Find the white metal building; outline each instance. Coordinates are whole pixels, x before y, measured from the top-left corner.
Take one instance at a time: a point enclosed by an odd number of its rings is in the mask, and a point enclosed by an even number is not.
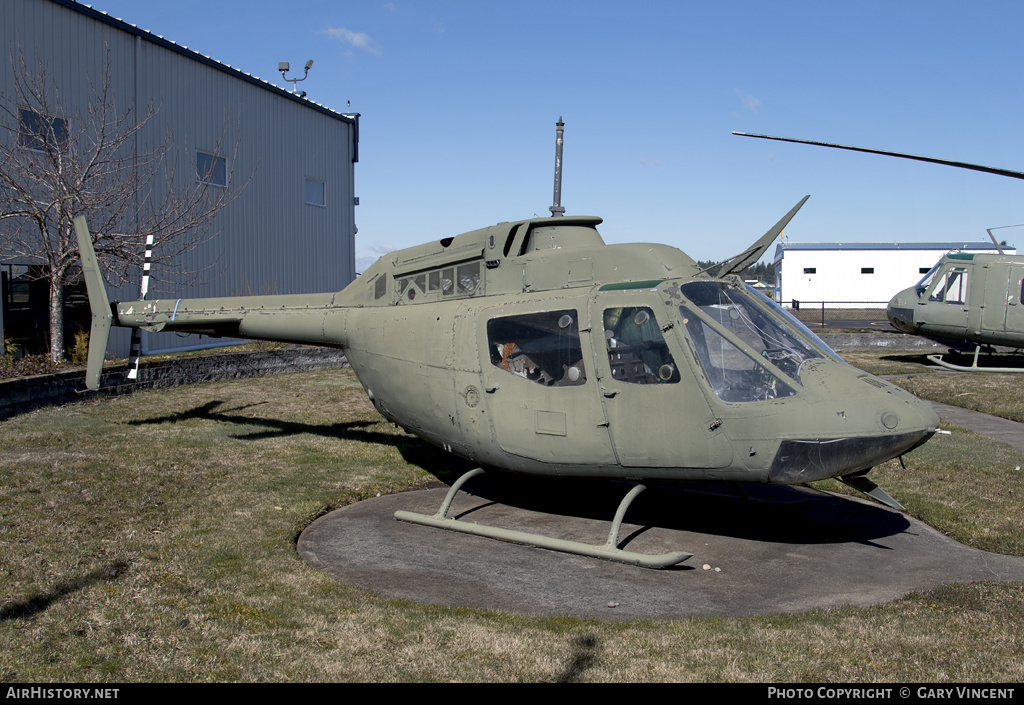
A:
[[[0,5],[0,27],[4,56],[24,56],[28,64],[44,63],[65,104],[83,112],[90,97],[89,81],[103,75],[108,52],[118,107],[143,113],[151,101],[160,112],[140,135],[140,152],[159,143],[170,129],[179,169],[199,170],[225,182],[217,187],[240,190],[236,199],[218,213],[213,223],[214,238],[166,268],[208,273],[206,282],[181,291],[160,290],[157,266],[157,296],[199,297],[275,293],[303,293],[340,290],[355,277],[355,222],[354,165],[358,160],[358,115],[343,114],[71,0],[4,0]],[[223,344],[208,338],[146,333],[142,350],[152,352]],[[111,351],[120,356],[128,355],[129,331],[116,329],[111,334]],[[0,73],[0,92],[12,96],[14,67],[8,59]],[[138,299],[138,281],[110,291],[111,299]],[[31,263],[13,261],[0,250],[0,264],[10,268]],[[251,68],[271,73],[277,66]]]
[[[969,252],[996,252],[995,246],[990,242],[856,243],[802,243],[784,242],[777,245],[775,257],[775,301],[790,307],[795,302],[831,305],[835,308],[884,308],[893,295],[917,282],[950,250]],[[1013,247],[1003,247],[1006,253],[1015,254]]]

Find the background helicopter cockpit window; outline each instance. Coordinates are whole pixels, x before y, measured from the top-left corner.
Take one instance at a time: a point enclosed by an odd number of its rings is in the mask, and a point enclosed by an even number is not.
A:
[[[577,314],[575,310],[561,310],[495,318],[487,322],[488,345],[492,364],[512,374],[532,380],[546,386],[571,386],[584,384],[586,380],[579,334]]]
[[[967,295],[967,273],[965,269],[957,267],[947,272],[944,276],[939,278],[938,283],[928,297],[928,301],[943,302],[954,304],[965,304]]]
[[[932,282],[942,263],[941,259],[930,270],[929,269],[915,286],[918,298],[928,289]]]
[[[647,307],[617,307],[604,310],[604,324],[606,344],[612,377],[620,381],[639,384],[651,384],[674,383],[679,381],[679,373],[652,310]]]

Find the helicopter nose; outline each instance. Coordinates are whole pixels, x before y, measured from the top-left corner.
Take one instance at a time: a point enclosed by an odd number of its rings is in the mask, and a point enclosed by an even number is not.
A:
[[[907,433],[821,440],[787,440],[782,442],[772,466],[769,470],[769,481],[774,483],[795,484],[851,474],[871,468],[881,463],[904,454],[923,444],[933,435],[934,431],[919,430]]]
[[[861,398],[866,402],[873,398],[875,408],[871,414],[862,418],[859,434],[842,435],[826,432],[815,438],[796,438],[783,440],[769,471],[769,482],[793,484],[852,474],[872,467],[910,451],[927,441],[938,430],[939,418],[928,402],[919,399],[890,383],[867,374],[859,378],[861,382],[876,388],[875,392]]]
[[[891,299],[886,309],[887,317],[891,325],[898,330],[909,333],[915,333],[914,318],[914,304],[910,297],[910,290],[906,290],[899,293]]]

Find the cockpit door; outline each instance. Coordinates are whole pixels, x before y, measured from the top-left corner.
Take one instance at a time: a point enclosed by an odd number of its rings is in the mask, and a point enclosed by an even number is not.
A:
[[[1011,265],[1010,269],[1006,303],[1005,332],[1020,334],[1024,333],[1024,284],[1024,265]]]
[[[946,265],[934,278],[924,296],[919,302],[920,309],[915,317],[915,321],[926,327],[929,334],[962,336],[966,334],[969,309],[969,279],[973,267],[967,262],[957,262],[952,265]]]
[[[615,464],[596,380],[593,375],[593,348],[586,310],[586,297],[558,301],[487,308],[479,314],[477,337],[486,343],[481,347],[484,391],[491,409],[494,436],[500,448],[509,454],[552,465],[588,465],[599,475],[601,467],[609,467]]]
[[[592,304],[592,325],[597,360],[596,371],[614,449],[620,465],[631,467],[719,468],[731,464],[732,451],[721,420],[709,405],[695,378],[694,366],[679,343],[675,319],[657,295],[648,296],[635,292],[599,292]]]

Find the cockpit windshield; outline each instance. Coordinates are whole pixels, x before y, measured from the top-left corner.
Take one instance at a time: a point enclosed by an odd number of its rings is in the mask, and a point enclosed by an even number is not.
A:
[[[740,287],[720,282],[690,282],[680,287],[680,291],[692,306],[682,305],[679,310],[700,362],[717,395],[725,401],[756,401],[796,395],[796,391],[774,372],[779,372],[799,383],[802,366],[806,361],[825,357],[825,353],[813,346],[783,320],[769,315],[768,301],[761,302],[758,294]]]
[[[924,276],[915,286],[918,298],[927,290],[940,267],[942,260],[940,259]]]

